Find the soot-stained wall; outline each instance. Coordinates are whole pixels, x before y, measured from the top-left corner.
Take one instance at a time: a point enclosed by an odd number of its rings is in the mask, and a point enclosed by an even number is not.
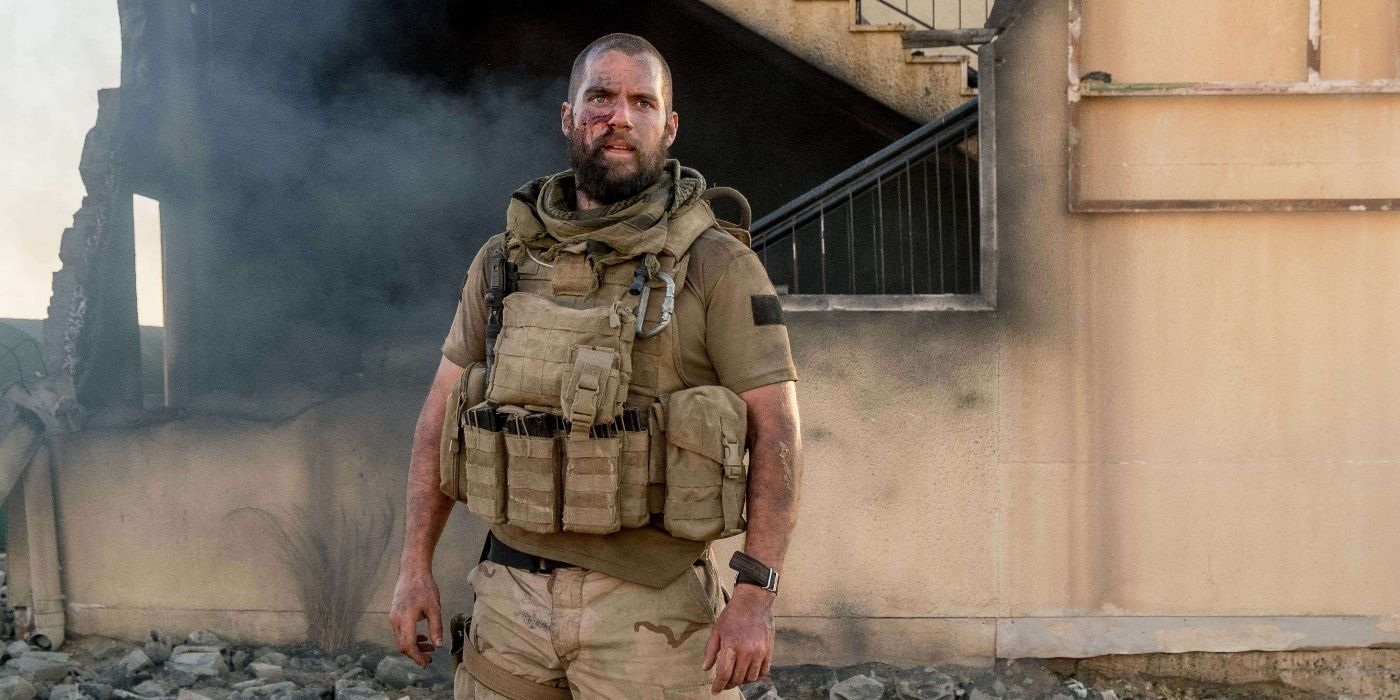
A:
[[[189,143],[176,146],[175,167],[145,172],[150,192],[179,192],[180,207],[188,238],[191,315],[189,337],[195,391],[228,390],[357,374],[365,346],[395,338],[427,338],[445,332],[462,275],[479,244],[502,227],[508,194],[529,179],[566,168],[558,116],[572,59],[590,40],[612,31],[636,32],[654,42],[671,63],[681,133],[671,153],[716,184],[734,186],[748,195],[757,216],[776,207],[911,130],[915,124],[789,55],[699,2],[489,3],[425,2],[408,9],[386,2],[291,4],[265,1],[231,4],[196,2],[188,19],[154,18],[143,42],[182,47],[159,65],[193,83],[197,105],[185,111],[189,119],[155,123],[151,129],[180,132]],[[149,101],[158,107],[164,97],[158,84]]]

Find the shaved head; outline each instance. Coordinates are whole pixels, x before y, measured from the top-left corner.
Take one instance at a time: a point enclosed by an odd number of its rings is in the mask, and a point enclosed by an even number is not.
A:
[[[673,110],[671,73],[667,62],[657,49],[647,40],[637,35],[622,33],[612,33],[596,39],[580,52],[573,63],[569,84],[569,93],[566,101],[573,103],[581,86],[587,61],[593,56],[608,51],[618,51],[629,56],[648,55],[655,59],[660,66],[662,97],[666,110]]]

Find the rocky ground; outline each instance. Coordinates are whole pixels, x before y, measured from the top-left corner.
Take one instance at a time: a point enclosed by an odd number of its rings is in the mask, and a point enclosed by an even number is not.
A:
[[[0,700],[392,700],[452,697],[449,663],[444,654],[427,670],[420,669],[398,653],[366,644],[335,655],[306,645],[250,646],[226,641],[210,631],[198,631],[179,641],[155,631],[141,644],[91,637],[69,639],[60,653],[31,649],[23,642],[12,642],[4,650],[4,663],[0,670]],[[1216,698],[1329,698],[1276,687],[1212,687],[1160,679],[1075,679],[1072,664],[1032,661],[999,663],[994,668],[924,667],[905,669],[883,664],[865,664],[843,668],[816,666],[778,667],[768,679],[743,687],[746,700],[1018,700],[1034,698],[1053,700],[1120,700],[1158,698],[1177,700]]]
[[[745,700],[1131,700],[1276,699],[1305,700],[1339,699],[1343,696],[1309,693],[1273,684],[1247,687],[1209,685],[1178,679],[1077,677],[1073,660],[1023,660],[999,662],[992,668],[968,668],[952,666],[902,668],[873,662],[844,668],[801,666],[773,668],[770,678],[744,687]]]
[[[451,697],[450,678],[441,670],[424,671],[399,654],[366,645],[335,655],[307,646],[254,647],[227,642],[212,632],[196,631],[183,640],[174,640],[155,630],[142,645],[96,637],[70,639],[61,652],[34,650],[23,642],[11,642],[4,650],[5,663],[0,670],[0,700],[151,700],[171,698],[182,700],[377,700]]]

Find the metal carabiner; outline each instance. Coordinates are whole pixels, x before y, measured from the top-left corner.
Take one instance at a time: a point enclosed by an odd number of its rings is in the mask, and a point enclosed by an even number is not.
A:
[[[650,338],[658,334],[668,326],[672,319],[674,308],[675,282],[672,276],[664,272],[657,272],[655,276],[665,281],[665,296],[662,303],[660,320],[656,326],[648,330],[644,328],[645,317],[650,294],[650,286],[642,286],[640,299],[635,324],[635,336],[642,338]]]

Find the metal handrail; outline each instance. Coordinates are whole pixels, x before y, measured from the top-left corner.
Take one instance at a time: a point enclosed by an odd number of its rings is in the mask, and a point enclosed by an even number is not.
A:
[[[909,0],[905,0],[901,3],[897,3],[892,0],[869,0],[906,19],[919,27],[929,30],[937,29],[937,7],[939,0],[927,0],[929,9],[929,21],[925,21],[911,12]],[[855,0],[856,24],[871,24],[866,18],[863,7],[864,0]],[[963,25],[964,0],[956,0],[957,4],[958,18],[956,29],[970,28]],[[983,10],[984,22],[977,27],[984,26],[986,17],[990,12],[990,0],[983,0]],[[978,0],[966,0],[972,4]]]
[[[781,237],[785,231],[804,225],[821,214],[821,204],[833,198],[845,196],[847,192],[858,189],[903,166],[953,142],[965,138],[970,124],[975,124],[978,117],[978,100],[974,98],[933,121],[922,126],[756,221],[751,229],[753,250],[760,251]]]
[[[873,0],[925,29],[935,29],[932,23],[926,23],[909,12],[907,0],[904,4],[903,10],[888,0]],[[864,0],[857,0],[856,4],[857,24],[865,24],[861,6]]]

